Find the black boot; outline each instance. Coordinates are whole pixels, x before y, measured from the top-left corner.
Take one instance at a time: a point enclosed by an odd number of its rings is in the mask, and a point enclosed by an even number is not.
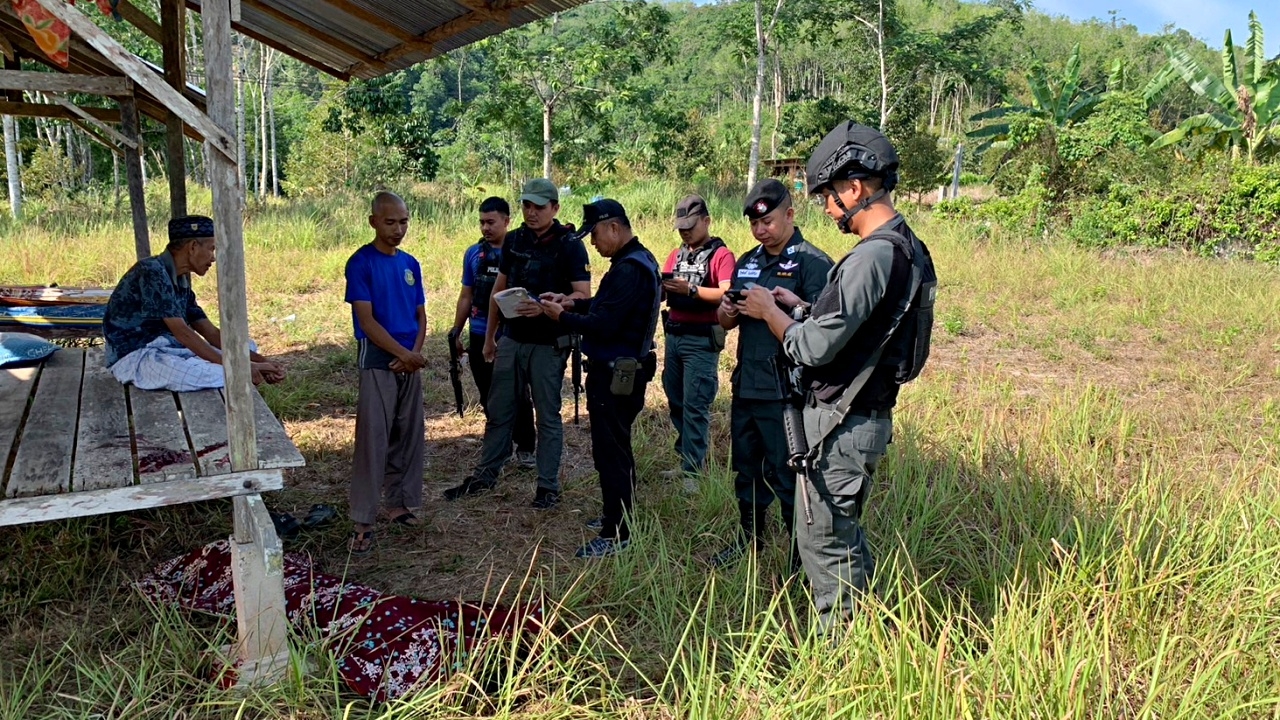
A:
[[[712,556],[710,561],[713,568],[721,568],[729,566],[737,562],[753,546],[758,550],[760,546],[760,536],[763,531],[767,515],[767,506],[757,506],[751,503],[738,500],[740,525],[739,531],[735,539],[729,546]]]

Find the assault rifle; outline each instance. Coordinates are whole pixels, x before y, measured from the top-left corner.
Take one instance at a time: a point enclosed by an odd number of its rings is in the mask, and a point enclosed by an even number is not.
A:
[[[460,417],[464,415],[464,397],[461,376],[460,360],[457,345],[458,339],[460,335],[460,331],[450,331],[447,338],[449,351],[449,375],[454,395],[457,413]]]
[[[807,493],[808,475],[810,468],[810,450],[804,429],[802,410],[805,400],[805,389],[802,377],[803,367],[792,362],[780,349],[778,356],[778,368],[784,396],[783,405],[783,419],[784,433],[788,451],[787,465],[797,473],[800,483],[797,489],[801,496],[806,523],[811,525],[813,521],[810,500]]]
[[[575,334],[572,338],[571,371],[571,381],[573,386],[574,398],[574,421],[575,426],[579,423],[580,409],[580,396],[583,391],[582,380],[582,366],[581,337]]]

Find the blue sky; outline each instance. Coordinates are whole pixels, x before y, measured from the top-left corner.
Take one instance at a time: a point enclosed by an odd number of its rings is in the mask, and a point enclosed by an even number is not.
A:
[[[1034,0],[1035,8],[1050,15],[1063,15],[1075,19],[1099,18],[1109,19],[1108,11],[1117,10],[1120,17],[1147,33],[1159,33],[1167,23],[1182,28],[1205,41],[1212,47],[1221,47],[1224,31],[1231,27],[1234,43],[1242,47],[1248,36],[1248,14],[1251,9],[1256,11],[1265,31],[1265,47],[1269,58],[1280,54],[1280,3],[1275,0]]]

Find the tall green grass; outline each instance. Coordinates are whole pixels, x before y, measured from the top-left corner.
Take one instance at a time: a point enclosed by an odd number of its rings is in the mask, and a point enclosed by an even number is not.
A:
[[[875,595],[834,641],[816,637],[804,587],[786,576],[781,543],[729,572],[709,573],[704,559],[734,532],[730,474],[719,462],[690,496],[656,475],[674,462],[660,391],[653,387],[635,435],[641,482],[633,550],[606,562],[581,564],[557,549],[577,538],[529,538],[527,546],[496,549],[521,556],[529,571],[493,585],[500,599],[542,598],[555,618],[548,631],[525,646],[497,645],[451,679],[387,706],[373,706],[344,692],[331,658],[305,636],[294,639],[295,665],[308,671],[281,686],[242,693],[218,692],[206,682],[212,655],[230,639],[227,626],[145,604],[119,585],[168,553],[227,535],[225,507],[214,504],[0,531],[0,717],[445,718],[472,716],[574,718],[1280,718],[1280,277],[1274,267],[1162,254],[1100,255],[1048,240],[994,239],[916,211],[910,217],[933,251],[942,281],[934,358],[924,376],[902,393],[891,451],[881,465],[865,519],[879,562]],[[266,350],[288,356],[292,381],[269,396],[313,466],[341,487],[350,437],[331,433],[318,407],[350,407],[354,382],[341,275],[346,256],[366,238],[363,198],[253,206],[247,224],[251,324]],[[0,281],[112,282],[133,261],[126,217],[49,217],[5,231]],[[416,222],[406,248],[421,259],[427,276],[434,358],[451,319],[462,250],[477,237],[470,206],[427,186],[410,195]],[[668,215],[684,188],[659,184],[617,189],[643,239],[663,255],[677,242]],[[733,198],[712,194],[713,227],[738,252],[752,245]],[[798,208],[806,235],[836,256],[849,244],[809,207]],[[427,404],[441,409],[451,401],[438,361],[428,372]],[[717,457],[723,461],[727,405],[716,408]],[[563,215],[575,221],[581,198],[565,199]],[[203,300],[212,303],[212,281],[196,281]],[[353,566],[335,569],[360,579],[374,570]]]

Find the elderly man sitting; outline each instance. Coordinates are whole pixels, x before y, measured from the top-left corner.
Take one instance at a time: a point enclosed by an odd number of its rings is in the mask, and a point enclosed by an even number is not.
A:
[[[191,288],[190,272],[204,277],[216,258],[213,220],[202,216],[188,216],[171,220],[169,224],[169,242],[164,253],[137,262],[122,278],[111,295],[103,319],[107,365],[119,381],[146,390],[164,389],[181,392],[224,387],[225,382],[222,362],[220,332],[200,307]],[[254,384],[281,382],[285,377],[284,367],[259,355],[254,347],[250,357]]]

